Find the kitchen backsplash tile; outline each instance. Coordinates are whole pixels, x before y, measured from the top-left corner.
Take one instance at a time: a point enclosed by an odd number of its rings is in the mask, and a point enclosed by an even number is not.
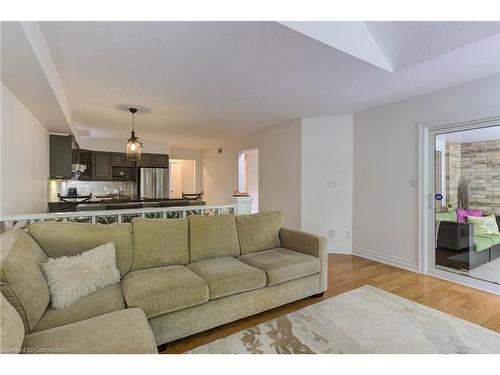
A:
[[[67,189],[71,187],[77,187],[79,195],[87,195],[91,192],[93,196],[102,196],[119,192],[120,194],[134,196],[135,194],[135,183],[130,181],[76,181],[70,180],[66,181],[54,180],[48,180],[48,202],[55,202],[59,200],[56,194],[67,195]]]

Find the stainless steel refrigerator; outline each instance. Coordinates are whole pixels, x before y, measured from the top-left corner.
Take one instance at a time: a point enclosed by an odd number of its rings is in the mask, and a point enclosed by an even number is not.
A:
[[[169,198],[169,170],[166,168],[153,168],[139,167],[139,173],[138,186],[139,194],[141,198]]]

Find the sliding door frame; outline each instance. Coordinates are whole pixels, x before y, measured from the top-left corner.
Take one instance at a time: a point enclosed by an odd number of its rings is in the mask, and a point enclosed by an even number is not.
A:
[[[435,227],[434,206],[435,202],[434,198],[435,150],[435,136],[439,134],[489,127],[496,125],[500,125],[500,113],[494,116],[479,118],[474,120],[458,122],[438,123],[419,123],[419,137],[418,192],[417,202],[418,212],[418,225],[419,241],[418,246],[419,250],[418,264],[419,272],[425,274],[448,280],[500,295],[500,285],[494,283],[473,278],[468,276],[435,268]]]

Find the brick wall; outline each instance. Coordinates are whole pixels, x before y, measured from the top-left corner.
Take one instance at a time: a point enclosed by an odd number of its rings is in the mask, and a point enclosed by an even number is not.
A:
[[[447,142],[446,149],[446,193],[449,201],[457,208],[457,187],[461,176],[468,183],[469,195],[469,208],[480,209],[488,213],[500,214],[500,140],[487,141],[461,144]]]

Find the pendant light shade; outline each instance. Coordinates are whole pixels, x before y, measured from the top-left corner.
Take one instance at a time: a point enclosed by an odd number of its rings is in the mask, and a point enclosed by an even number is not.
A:
[[[131,137],[127,141],[126,154],[127,152],[127,159],[131,161],[137,161],[141,159],[142,147],[142,142],[140,142],[138,137],[135,136],[135,114],[138,110],[135,108],[129,108],[129,110],[132,114],[132,126]]]

